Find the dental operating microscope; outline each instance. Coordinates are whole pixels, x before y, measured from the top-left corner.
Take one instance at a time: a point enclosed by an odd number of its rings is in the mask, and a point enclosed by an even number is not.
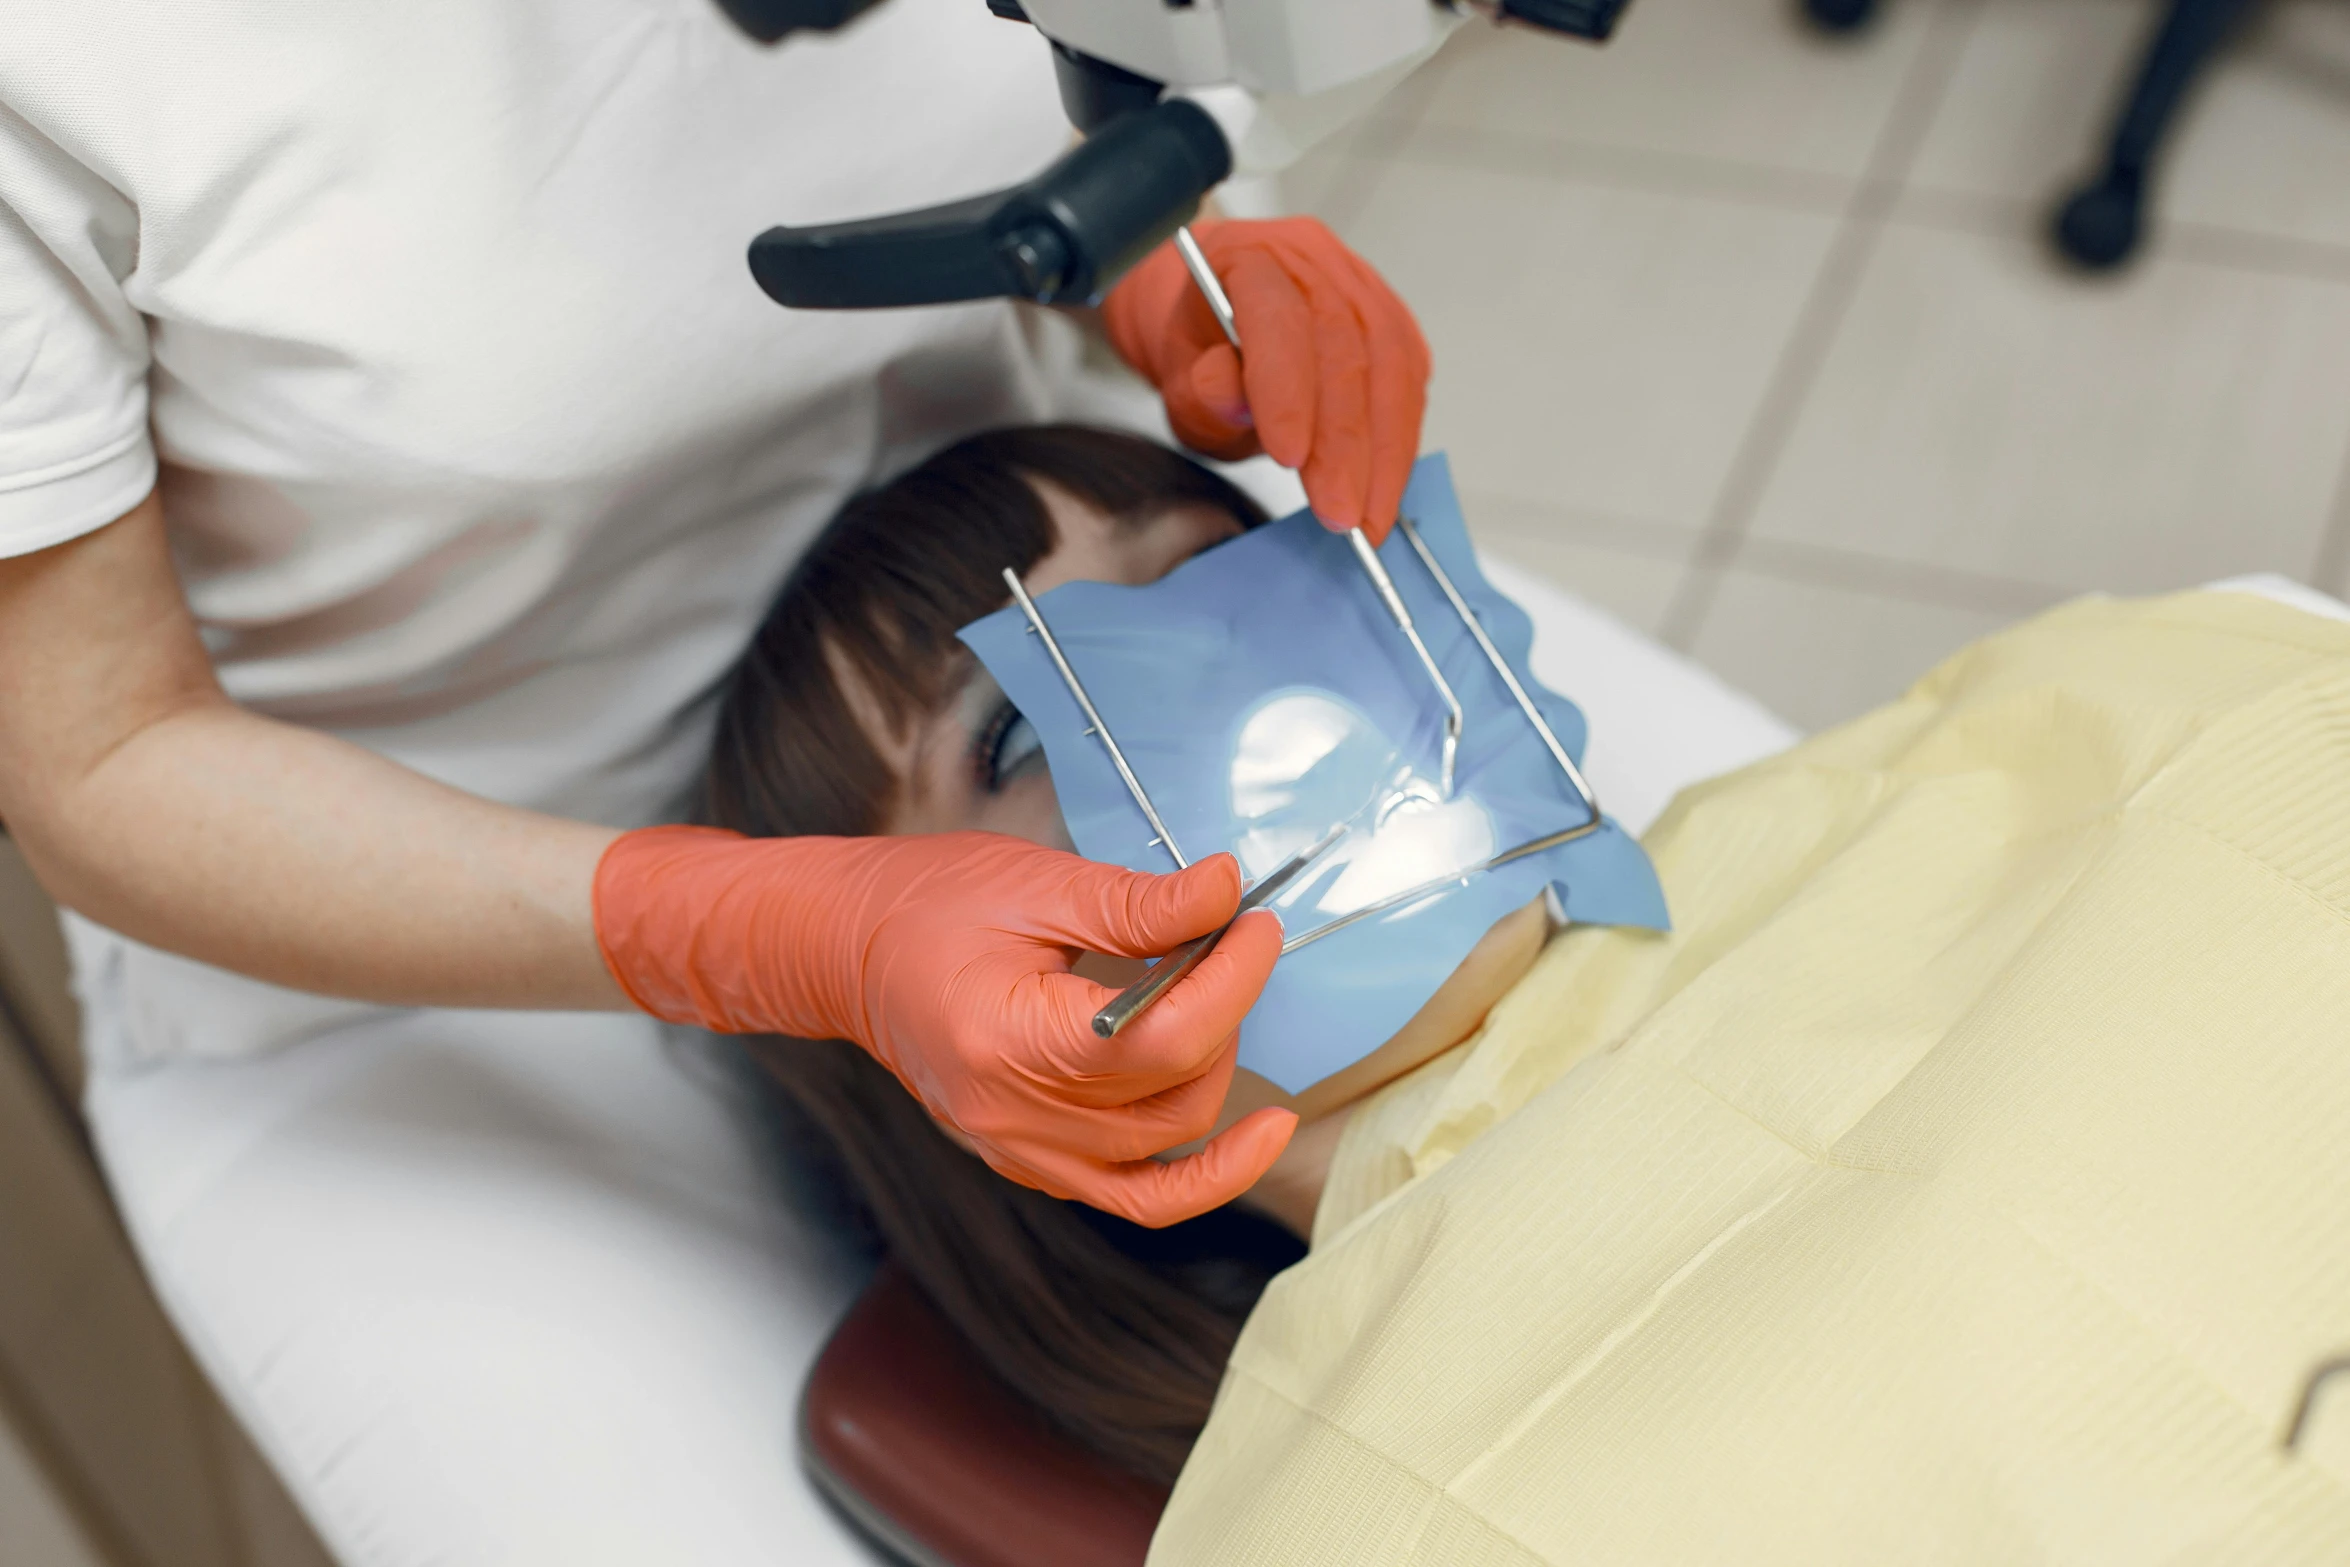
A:
[[[1474,17],[1598,41],[1607,39],[1628,0],[983,0],[998,17],[1034,26],[1052,48],[1062,103],[1084,140],[1034,177],[1014,187],[929,208],[822,225],[770,228],[753,242],[749,259],[756,281],[777,303],[796,308],[857,310],[1010,296],[1045,303],[1087,303],[1189,221],[1208,192],[1230,176],[1273,174],[1372,105],[1434,52],[1454,28]],[[799,30],[836,30],[880,0],[719,0],[748,34],[771,43]]]

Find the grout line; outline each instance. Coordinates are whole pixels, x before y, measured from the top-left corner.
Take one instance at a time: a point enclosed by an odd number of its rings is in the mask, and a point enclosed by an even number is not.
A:
[[[1421,125],[1391,155],[1399,161],[1569,183],[1593,185],[1831,215],[1844,211],[1859,181],[1845,176],[1780,168],[1705,155],[1586,142],[1553,141],[1484,129],[1443,125]]]
[[[1473,510],[1487,505],[1540,513],[1543,532],[1560,534],[1575,543],[1629,553],[1677,559],[1685,555],[1695,542],[1697,531],[1685,525],[1656,518],[1563,507],[1554,502],[1505,490],[1479,487],[1462,491],[1463,506]],[[1516,530],[1497,526],[1487,535],[1497,542],[1513,535]]]
[[[1751,537],[1743,541],[1737,563],[1742,569],[1779,580],[1904,599],[1916,603],[2021,614],[2034,614],[2085,590],[2000,577],[1805,543]]]
[[[1927,564],[1834,546],[1752,537],[1743,542],[1739,566],[1778,580],[1900,598],[1917,603],[2023,614],[2035,613],[2086,589]],[[1465,491],[1463,502],[1473,513],[1485,500],[1542,515],[1542,533],[1571,545],[1660,560],[1680,560],[1692,555],[1704,536],[1700,530],[1662,520],[1576,510],[1499,490]],[[1478,536],[1507,557],[1518,534],[1498,528]]]
[[[2011,240],[2026,237],[2041,210],[2024,197],[1973,192],[1927,185],[1909,185],[1901,192],[1888,215],[1888,222],[1909,227],[1966,233]]]
[[[2177,259],[2208,266],[2330,282],[2350,282],[2350,247],[2191,222],[2163,222],[2157,205],[2154,256],[2160,259],[2166,252]]]
[[[2350,283],[2350,245],[2267,234],[2163,216],[2157,196],[2145,254],[2130,268],[2112,277],[2081,273],[2055,258],[2046,233],[2048,201],[1914,185],[1903,192],[1888,218],[1893,225],[2035,243],[2049,259],[2049,271],[2093,292],[2124,285],[2147,266],[2171,262],[2264,275],[2332,283]]]
[[[1555,142],[1478,128],[1389,121],[1375,151],[1365,144],[1339,155],[1342,168],[1331,184],[1351,219],[1367,194],[1367,164],[1408,163],[1642,192],[1812,214],[1851,212],[1859,180],[1702,155],[1583,142]],[[2159,192],[2153,199],[2146,253],[2133,271],[2167,260],[2265,275],[2350,283],[2350,243],[2301,238],[2165,216]],[[1885,219],[1896,226],[1968,233],[2033,244],[2050,253],[2050,270],[2092,289],[2125,283],[2131,272],[2112,278],[2077,273],[2054,256],[2047,237],[2048,214],[2063,192],[2056,186],[2041,196],[2006,195],[1904,183]]]
[[[1735,452],[1711,518],[1661,624],[1663,641],[1684,653],[1690,650],[1709,612],[1820,373],[1912,165],[1935,118],[1962,51],[1982,10],[1981,0],[1952,0],[1934,9],[1926,35],[1823,261],[1747,430]]]

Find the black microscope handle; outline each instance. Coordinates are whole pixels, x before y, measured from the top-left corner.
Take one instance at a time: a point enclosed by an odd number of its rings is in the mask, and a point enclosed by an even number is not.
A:
[[[772,44],[799,30],[835,31],[870,8],[878,0],[717,0],[718,5],[744,33],[761,42]]]
[[[1113,120],[1032,179],[1008,189],[931,208],[827,225],[771,228],[752,242],[749,264],[766,294],[787,307],[818,309],[885,308],[1009,296],[1044,302],[1091,300],[1195,213],[1202,197],[1231,172],[1231,151],[1215,120],[1189,101],[1171,100]]]
[[[1630,0],[1498,0],[1498,10],[1502,18],[1595,42],[1604,42],[1609,39]]]

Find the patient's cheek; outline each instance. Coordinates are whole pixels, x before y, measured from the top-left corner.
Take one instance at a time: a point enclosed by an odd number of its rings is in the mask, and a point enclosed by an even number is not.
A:
[[[1074,844],[1061,815],[1049,772],[1038,770],[991,794],[975,790],[970,820],[963,825],[1010,835],[1047,847],[1074,853]]]

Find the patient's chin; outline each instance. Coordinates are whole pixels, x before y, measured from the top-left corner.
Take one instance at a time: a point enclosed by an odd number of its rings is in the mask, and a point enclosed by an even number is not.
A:
[[[1157,1157],[1170,1161],[1201,1150],[1208,1140],[1259,1108],[1287,1108],[1310,1125],[1339,1114],[1391,1082],[1469,1039],[1482,1025],[1488,1012],[1530,969],[1556,931],[1544,901],[1539,898],[1496,922],[1442,985],[1396,1034],[1345,1068],[1293,1095],[1247,1068],[1236,1068],[1222,1108],[1208,1136],[1166,1150]],[[1073,971],[1111,990],[1124,989],[1148,968],[1146,960],[1081,953]]]
[[[1539,897],[1495,922],[1433,995],[1398,1032],[1371,1053],[1295,1095],[1290,1104],[1306,1121],[1314,1121],[1350,1106],[1471,1038],[1482,1026],[1488,1013],[1529,971],[1557,931],[1546,900]]]
[[[1556,931],[1543,899],[1537,899],[1496,922],[1433,995],[1396,1034],[1346,1067],[1293,1095],[1248,1069],[1237,1069],[1211,1137],[1258,1108],[1275,1107],[1291,1110],[1309,1125],[1335,1115],[1474,1036],[1495,1004],[1528,972]],[[1204,1146],[1204,1139],[1167,1152],[1171,1159]],[[1138,975],[1146,965],[1137,962],[1130,971]]]

